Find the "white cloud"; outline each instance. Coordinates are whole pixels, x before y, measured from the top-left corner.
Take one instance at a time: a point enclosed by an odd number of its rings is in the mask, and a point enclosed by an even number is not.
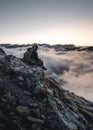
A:
[[[53,48],[41,47],[39,47],[38,53],[40,58],[43,59],[45,67],[47,67],[48,68],[46,72],[46,74],[55,78],[58,82],[62,83],[61,81],[65,80],[66,82],[62,87],[71,91],[78,95],[82,96],[89,100],[93,101],[93,52],[83,51],[62,51],[61,55],[58,55],[58,51],[57,53]],[[25,47],[21,47],[23,48],[7,49],[3,49],[5,50],[7,54],[11,54],[16,56],[20,58],[24,57],[23,56],[24,51],[25,52],[27,48]]]
[[[40,57],[42,57],[44,61],[45,64],[51,72],[51,73],[55,73],[56,77],[58,77],[58,76],[62,79],[66,81],[66,82],[62,87],[71,91],[80,96],[82,96],[89,100],[93,101],[93,52],[83,51],[72,51],[64,52],[60,55],[57,55],[57,51],[56,53],[53,49],[50,49],[46,51],[42,50],[40,52]],[[65,73],[62,73],[63,72]]]

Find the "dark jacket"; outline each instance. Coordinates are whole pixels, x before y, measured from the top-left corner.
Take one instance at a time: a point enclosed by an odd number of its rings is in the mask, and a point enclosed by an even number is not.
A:
[[[37,63],[39,60],[38,55],[36,51],[33,50],[31,55],[30,58],[31,59],[36,61]]]

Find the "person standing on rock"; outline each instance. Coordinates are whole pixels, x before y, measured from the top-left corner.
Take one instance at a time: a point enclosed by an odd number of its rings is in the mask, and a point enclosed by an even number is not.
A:
[[[33,48],[28,48],[26,52],[24,54],[23,60],[24,62],[29,64],[30,65],[37,65],[44,69],[45,71],[46,69],[43,65],[43,61],[39,58],[38,57],[38,52],[37,54],[38,46],[39,45],[35,44],[31,47]]]

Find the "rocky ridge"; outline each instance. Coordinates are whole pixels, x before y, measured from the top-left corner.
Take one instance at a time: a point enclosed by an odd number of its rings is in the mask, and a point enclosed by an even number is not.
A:
[[[22,60],[11,55],[6,55],[4,51],[0,48],[0,130],[93,130],[93,103],[75,95],[72,93],[61,88],[58,83],[54,80],[50,78],[49,78],[45,75],[43,70],[37,66],[29,66],[22,61]]]

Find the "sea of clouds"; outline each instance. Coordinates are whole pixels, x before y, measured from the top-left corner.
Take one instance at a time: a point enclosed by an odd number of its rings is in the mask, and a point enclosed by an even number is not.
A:
[[[43,60],[44,64],[44,65],[47,69],[48,70],[44,72],[49,76],[55,78],[56,81],[60,83],[60,84],[63,88],[75,93],[75,94],[83,97],[87,99],[88,100],[93,101],[93,52],[91,51],[62,51],[58,52],[53,49],[54,48],[43,47],[39,47],[38,53],[39,57]],[[27,48],[28,47],[23,47],[19,48],[13,48],[9,49],[7,48],[3,48],[8,55],[11,55],[9,54],[16,56],[20,58],[23,58],[23,55]]]

